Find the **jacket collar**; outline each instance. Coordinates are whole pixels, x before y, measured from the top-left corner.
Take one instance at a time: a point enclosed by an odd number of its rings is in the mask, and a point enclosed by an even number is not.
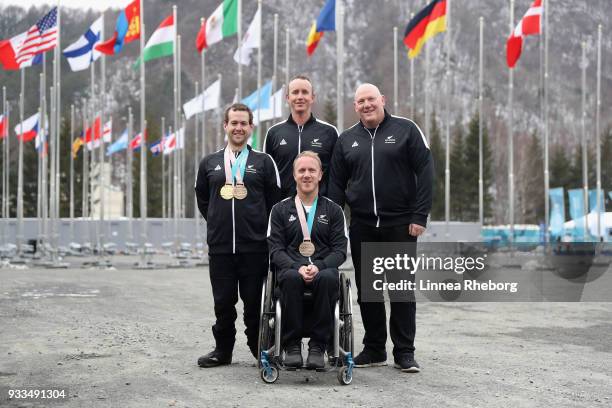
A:
[[[310,117],[304,124],[304,126],[311,124],[311,123],[316,121],[316,119],[312,113],[311,113]],[[291,112],[288,117],[287,122],[293,125],[297,126],[297,124],[293,119]]]
[[[384,117],[382,121],[383,122],[380,122],[378,126],[379,128],[384,126],[392,116],[385,108],[384,110]],[[367,128],[364,123],[360,120],[359,122],[364,129],[368,129]]]

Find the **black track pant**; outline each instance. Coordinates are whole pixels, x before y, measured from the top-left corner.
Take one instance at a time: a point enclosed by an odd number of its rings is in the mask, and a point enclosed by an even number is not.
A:
[[[237,315],[235,306],[238,300],[238,293],[244,305],[243,317],[246,328],[247,343],[254,357],[257,353],[258,332],[260,313],[261,290],[263,282],[267,276],[268,266],[268,253],[250,253],[246,254],[209,255],[209,269],[214,301],[214,308],[216,321],[212,328],[216,343],[216,348],[221,351],[231,353],[233,349],[236,335],[235,322]]]
[[[353,224],[350,228],[350,242],[352,258],[355,270],[355,276],[358,294],[358,300],[365,332],[363,343],[365,349],[379,356],[386,355],[387,328],[385,302],[362,302],[361,297],[361,242],[416,242],[416,237],[409,235],[408,225],[392,227],[373,227],[361,224]],[[394,356],[414,353],[414,340],[416,328],[415,318],[416,314],[416,302],[398,302],[390,301],[391,309],[389,325],[391,339],[394,345],[393,352]]]
[[[313,294],[311,316],[312,327],[310,334],[310,346],[316,344],[325,348],[331,339],[333,327],[333,313],[339,290],[339,270],[330,268],[319,271],[310,284]],[[301,275],[294,269],[280,271],[278,278],[281,293],[282,313],[282,341],[283,345],[299,341],[308,334],[304,333],[303,296],[306,285]]]

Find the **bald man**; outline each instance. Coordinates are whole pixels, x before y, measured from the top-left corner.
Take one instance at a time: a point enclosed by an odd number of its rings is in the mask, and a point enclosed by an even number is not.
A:
[[[331,160],[328,196],[342,207],[346,203],[350,208],[351,220],[349,237],[358,291],[358,299],[365,331],[363,342],[365,348],[354,360],[356,367],[368,367],[386,365],[386,344],[387,336],[385,307],[382,292],[378,302],[366,302],[362,300],[361,280],[361,242],[416,242],[418,236],[424,232],[432,203],[432,191],[434,170],[432,156],[425,137],[417,125],[411,120],[391,115],[385,109],[385,98],[376,86],[364,83],[356,89],[353,107],[361,120],[340,135]],[[391,306],[390,327],[395,367],[405,372],[419,372],[420,368],[414,357],[414,348],[416,306],[413,295],[408,300],[396,301],[390,292]]]

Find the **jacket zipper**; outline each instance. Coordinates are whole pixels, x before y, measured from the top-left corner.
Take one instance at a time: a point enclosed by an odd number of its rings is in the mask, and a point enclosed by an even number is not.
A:
[[[374,167],[374,141],[376,134],[377,130],[379,126],[377,126],[374,131],[373,136],[368,129],[364,127],[368,133],[371,137],[371,179],[372,183],[373,201],[373,205],[374,213],[377,218],[376,228],[378,228],[380,224],[380,218],[377,212],[376,197],[375,190]]]
[[[235,254],[236,252],[236,243],[235,224],[235,211],[234,206],[235,198],[232,198],[232,234],[233,248],[232,253]]]
[[[301,135],[303,131],[304,125],[300,126],[301,125],[297,125],[298,133],[298,147],[297,154],[299,155],[301,152]]]

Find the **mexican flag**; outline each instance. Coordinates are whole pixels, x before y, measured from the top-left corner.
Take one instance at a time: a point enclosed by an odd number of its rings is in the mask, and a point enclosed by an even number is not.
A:
[[[208,48],[209,46],[237,33],[238,3],[239,0],[223,0],[223,3],[219,5],[210,17],[206,21],[205,33],[203,40],[203,48]]]
[[[133,66],[137,68],[144,58],[144,62],[163,57],[173,55],[174,53],[174,42],[176,31],[176,27],[174,23],[173,14],[164,19],[157,29],[153,33],[146,44],[142,54]]]

